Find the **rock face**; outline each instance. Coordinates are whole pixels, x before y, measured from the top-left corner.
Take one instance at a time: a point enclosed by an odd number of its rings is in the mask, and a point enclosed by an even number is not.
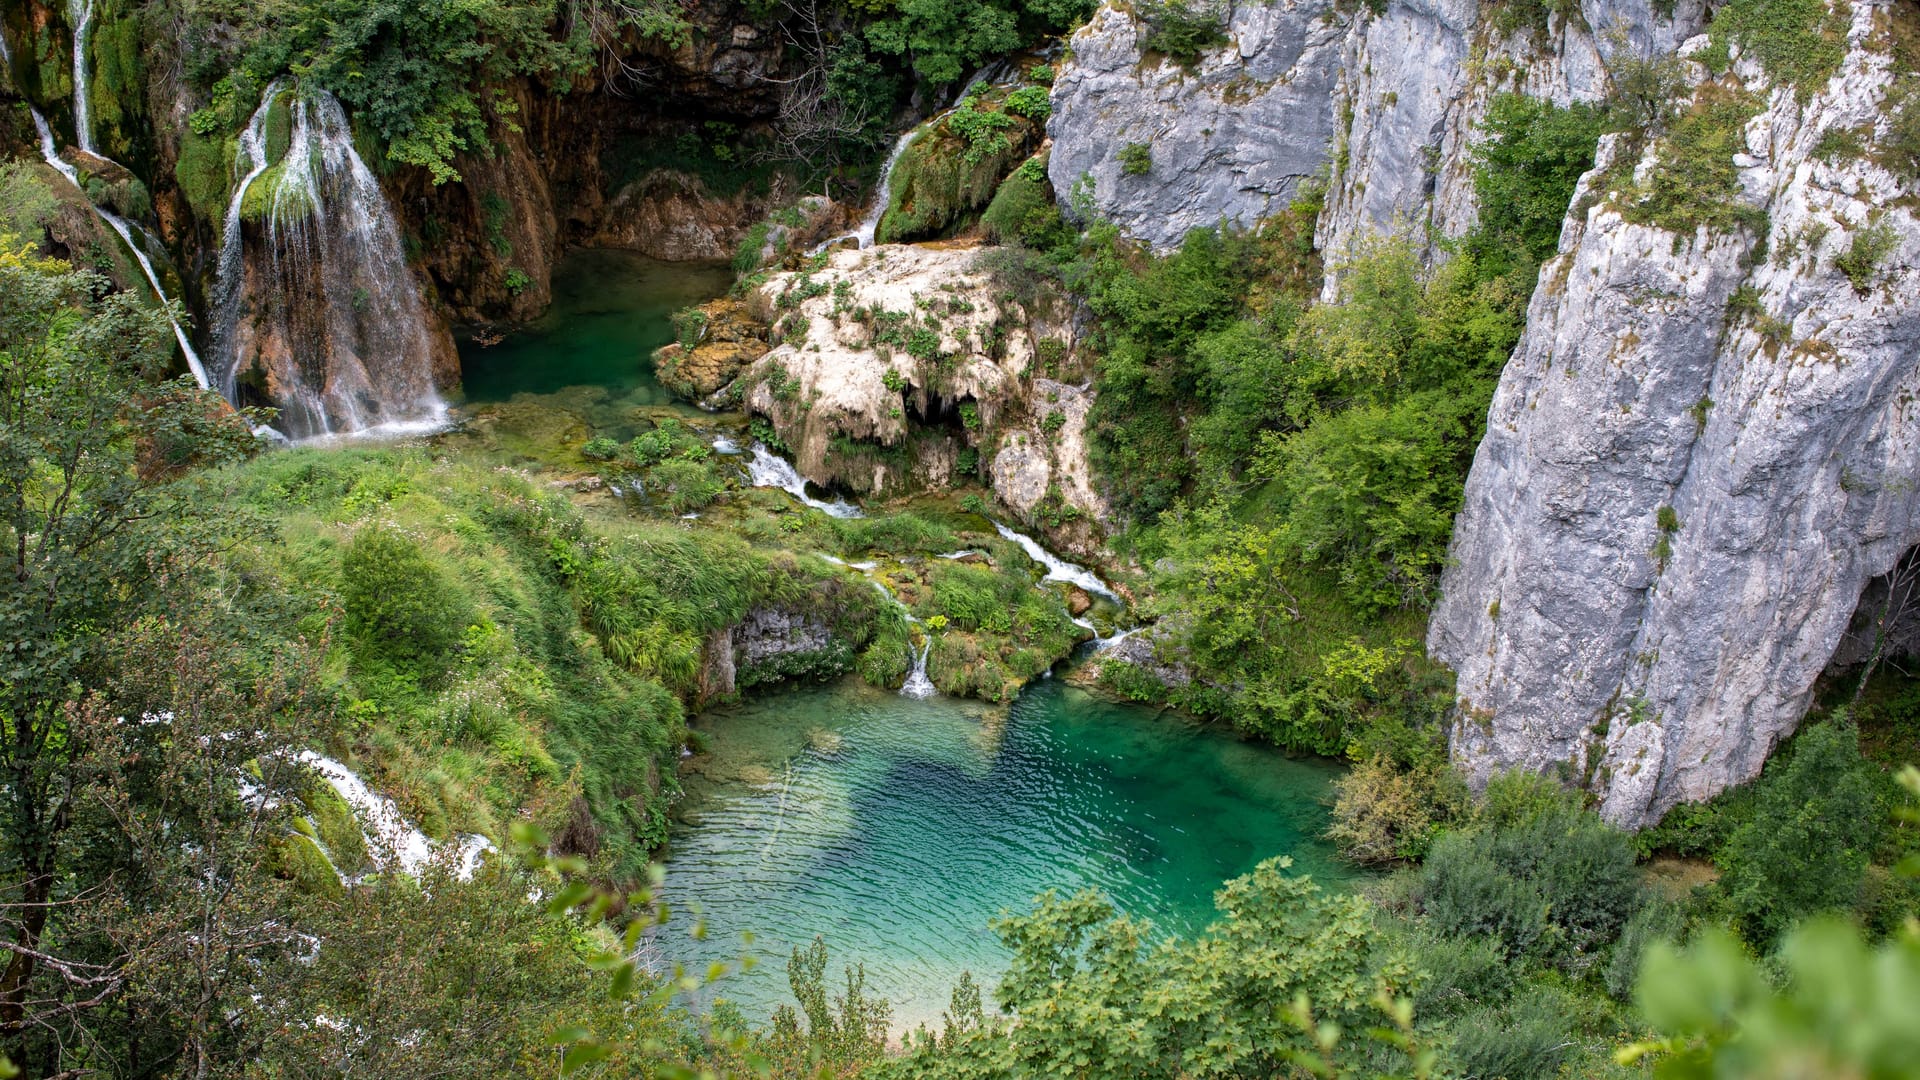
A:
[[[757,608],[749,611],[740,623],[714,632],[704,648],[700,697],[705,700],[731,695],[754,685],[800,674],[844,669],[851,656],[851,646],[835,637],[829,627],[818,618],[777,608]]]
[[[1920,416],[1920,233],[1913,188],[1865,156],[1814,155],[1823,132],[1851,129],[1884,137],[1888,60],[1873,27],[1884,6],[1856,2],[1850,52],[1841,73],[1801,105],[1791,88],[1769,88],[1737,161],[1745,205],[1765,212],[1765,231],[1672,233],[1626,220],[1603,176],[1607,146],[1532,300],[1527,334],[1503,376],[1470,477],[1429,639],[1431,653],[1457,670],[1462,713],[1454,738],[1455,759],[1478,779],[1505,767],[1564,772],[1600,795],[1604,816],[1627,827],[1649,824],[1678,802],[1700,799],[1756,775],[1770,749],[1798,723],[1866,588],[1920,540]],[[1733,71],[1749,88],[1765,88],[1760,68],[1743,59]],[[1855,262],[1863,242],[1885,248],[1864,270]]]
[[[868,494],[896,494],[954,483],[963,453],[972,451],[999,497],[1024,517],[1051,501],[1099,519],[1107,507],[1092,487],[1084,449],[1091,392],[1040,373],[1061,374],[1071,362],[1072,335],[1064,305],[1041,297],[1024,307],[999,285],[971,246],[884,246],[834,252],[822,270],[772,276],[750,300],[773,329],[776,344],[736,385],[747,408],[769,417],[807,479]]]
[[[1402,232],[1422,242],[1460,235],[1475,222],[1470,150],[1493,94],[1517,91],[1558,102],[1601,99],[1611,90],[1605,58],[1623,49],[1636,56],[1672,49],[1705,21],[1702,0],[1679,0],[1657,17],[1650,0],[1584,0],[1576,17],[1551,16],[1543,26],[1507,26],[1502,15],[1513,6],[1469,0],[1388,0],[1380,8],[1318,0],[1285,0],[1271,5],[1236,5],[1225,25],[1229,43],[1204,55],[1191,71],[1142,51],[1145,30],[1131,13],[1106,6],[1073,38],[1073,53],[1054,83],[1050,179],[1065,202],[1083,175],[1092,177],[1095,209],[1130,235],[1164,250],[1193,228],[1225,222],[1246,227],[1287,207],[1307,178],[1325,174],[1328,188],[1316,240],[1334,263],[1359,240],[1383,232]],[[1151,169],[1128,176],[1117,157],[1118,148],[1137,141],[1151,148]]]
[[[1095,206],[1125,232],[1160,248],[1175,246],[1190,229],[1227,221],[1247,227],[1288,206],[1300,183],[1327,164],[1336,129],[1333,96],[1346,28],[1335,15],[1332,0],[1279,0],[1271,4],[1235,5],[1227,27],[1231,45],[1205,55],[1190,73],[1171,60],[1143,58],[1144,27],[1125,11],[1105,6],[1072,38],[1072,57],[1056,75],[1048,133],[1054,142],[1047,172],[1056,190],[1066,197],[1083,175],[1092,177]],[[1152,166],[1145,174],[1126,174],[1116,152],[1131,142],[1149,146]]]

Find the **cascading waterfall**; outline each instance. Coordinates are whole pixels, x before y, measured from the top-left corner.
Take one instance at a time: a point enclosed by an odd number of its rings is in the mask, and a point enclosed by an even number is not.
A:
[[[862,516],[862,510],[842,500],[824,501],[807,494],[805,479],[791,463],[780,457],[762,443],[756,441],[751,448],[752,455],[747,466],[750,481],[753,486],[775,488],[786,491],[804,504],[838,518],[853,518]]]
[[[170,299],[151,260],[134,235],[134,226],[114,212],[88,202],[94,213],[120,236],[162,304],[189,369],[199,386],[204,389],[210,386],[209,377],[200,358],[184,328],[174,316]],[[47,121],[37,109],[31,109],[43,159],[85,194],[76,169],[59,155],[56,139]]]
[[[899,691],[902,696],[920,699],[931,697],[937,692],[927,673],[927,663],[931,642],[931,635],[923,635],[923,640],[916,654],[913,668]]]
[[[344,108],[324,90],[272,85],[241,138],[235,192],[227,212],[218,271],[215,360],[220,389],[238,403],[249,381],[282,410],[279,425],[291,438],[428,431],[444,425],[447,408],[436,392],[432,371],[434,347],[423,301],[400,248],[398,228],[375,178],[354,149]],[[285,120],[287,145],[278,154],[269,133],[276,119]],[[249,259],[246,232],[256,223],[259,252]]]
[[[87,45],[93,14],[93,0],[69,0],[68,8],[73,38],[73,109],[75,124],[76,143],[79,149],[91,153],[95,151],[91,126],[90,75],[87,59]]]
[[[1099,578],[1086,568],[1059,558],[1048,551],[1035,540],[998,522],[993,522],[999,535],[1018,544],[1027,555],[1047,570],[1043,580],[1064,582],[1119,604],[1121,599]]]
[[[393,801],[372,790],[356,773],[339,761],[312,751],[301,751],[296,759],[314,770],[352,809],[378,867],[416,875],[435,857],[433,841],[405,818]],[[482,857],[495,849],[485,837],[470,834],[457,837],[453,869],[461,880],[469,879]]]

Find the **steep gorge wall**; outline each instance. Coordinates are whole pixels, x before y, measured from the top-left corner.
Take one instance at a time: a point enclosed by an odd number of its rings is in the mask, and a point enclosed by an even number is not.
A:
[[[1762,228],[1677,234],[1627,220],[1619,189],[1630,169],[1591,173],[1531,307],[1527,334],[1504,375],[1469,482],[1429,640],[1433,655],[1457,668],[1463,712],[1454,738],[1455,758],[1477,777],[1501,768],[1562,769],[1598,792],[1606,817],[1633,827],[1755,775],[1770,750],[1797,725],[1867,586],[1919,540],[1920,387],[1920,192],[1866,155],[1817,155],[1822,133],[1849,130],[1885,136],[1888,3],[1856,2],[1844,69],[1803,104],[1745,59],[1733,68],[1736,80],[1765,94],[1765,107],[1744,129],[1739,198]],[[1889,246],[1866,275],[1841,272],[1867,229]],[[1657,166],[1651,158],[1624,164],[1643,173]]]
[[[1675,233],[1628,220],[1618,191],[1657,169],[1659,156],[1612,137],[1565,222],[1560,256],[1543,271],[1524,339],[1504,374],[1470,480],[1428,646],[1458,672],[1461,711],[1453,742],[1456,759],[1476,778],[1514,766],[1556,773],[1593,787],[1610,819],[1633,827],[1756,775],[1768,752],[1797,725],[1869,587],[1920,540],[1920,433],[1911,409],[1920,385],[1920,193],[1866,153],[1816,155],[1823,133],[1852,133],[1872,147],[1887,135],[1888,31],[1895,0],[1854,2],[1844,70],[1805,101],[1741,58],[1721,89],[1760,96],[1736,163],[1749,229]],[[1106,8],[1076,38],[1054,92],[1052,180],[1063,196],[1086,176],[1098,211],[1160,249],[1199,225],[1257,223],[1318,173],[1328,183],[1316,238],[1328,258],[1331,296],[1342,257],[1370,236],[1398,232],[1443,259],[1442,238],[1462,236],[1475,222],[1471,148],[1494,95],[1515,91],[1561,103],[1606,99],[1621,61],[1699,49],[1710,11],[1702,1],[1586,0],[1574,15],[1515,25],[1516,5],[1457,0],[1389,0],[1377,14],[1363,5],[1282,2],[1233,8],[1226,45],[1188,70],[1142,51],[1135,17]],[[1869,230],[1889,247],[1858,283],[1840,270]],[[1151,170],[1127,175],[1115,150],[1130,141],[1152,146]]]

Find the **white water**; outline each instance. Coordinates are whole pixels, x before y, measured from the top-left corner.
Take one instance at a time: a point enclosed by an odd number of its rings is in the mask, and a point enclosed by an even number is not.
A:
[[[761,442],[756,441],[751,448],[752,455],[747,467],[752,486],[774,488],[786,491],[804,504],[838,518],[853,518],[863,516],[861,509],[842,500],[824,501],[809,495],[806,489],[807,483],[791,463],[775,454]]]
[[[434,387],[431,367],[434,348],[419,290],[401,251],[398,228],[375,178],[354,149],[344,108],[324,90],[302,88],[283,104],[290,111],[291,133],[284,157],[272,161],[266,128],[276,101],[287,89],[275,82],[241,137],[235,191],[226,215],[216,294],[215,367],[222,391],[237,402],[242,376],[255,372],[282,413],[278,425],[295,439],[404,435],[435,430],[445,425],[447,408]],[[258,227],[260,250],[249,260],[242,209],[249,190],[278,164]]]
[[[1062,581],[1120,604],[1120,598],[1094,574],[1085,568],[1054,556],[1033,539],[998,522],[994,522],[996,530],[1002,537],[1014,541],[1036,562],[1045,567],[1047,572],[1042,580]]]
[[[68,8],[73,37],[73,108],[78,148],[89,153],[94,152],[91,127],[90,78],[86,55],[93,10],[93,0],[69,0]]]
[[[406,820],[391,800],[373,790],[350,769],[339,761],[312,751],[301,751],[296,759],[314,769],[353,810],[361,826],[368,850],[380,870],[394,869],[416,875],[436,856],[431,839]],[[455,872],[461,880],[469,879],[484,855],[495,849],[484,836],[466,835],[457,838]]]
[[[903,696],[918,699],[923,699],[933,696],[937,691],[926,672],[927,659],[930,651],[931,635],[925,635],[915,656],[914,667],[898,692]]]
[[[198,385],[204,389],[210,386],[208,375],[184,328],[174,316],[171,302],[149,257],[133,234],[133,226],[125,219],[105,208],[93,205],[89,199],[89,204],[97,215],[122,238],[162,305],[183,355]],[[84,200],[86,194],[79,181],[77,169],[60,157],[54,135],[44,116],[36,109],[31,109],[43,159],[78,188]]]

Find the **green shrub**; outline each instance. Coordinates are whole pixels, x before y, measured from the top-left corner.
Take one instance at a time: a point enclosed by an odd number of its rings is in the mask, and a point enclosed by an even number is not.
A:
[[[1500,94],[1490,104],[1480,130],[1486,136],[1472,150],[1476,197],[1481,210],[1477,226],[1463,241],[1463,247],[1490,277],[1515,271],[1525,274],[1525,287],[1532,285],[1532,268],[1555,254],[1563,221],[1579,177],[1592,167],[1597,141],[1605,122],[1601,111],[1580,102],[1565,107],[1516,94]]]
[[[1152,165],[1151,147],[1144,143],[1130,143],[1123,146],[1116,155],[1121,164],[1123,175],[1146,175],[1151,171]]]
[[[674,513],[687,513],[704,508],[714,502],[725,489],[725,485],[707,464],[682,458],[675,458],[656,465],[647,473],[650,483]]]
[[[1031,177],[1024,166],[1009,174],[1002,182],[981,218],[981,223],[989,238],[998,243],[1021,243],[1034,248],[1049,246],[1062,238],[1058,235],[1060,218],[1043,170],[1039,177]]]
[[[1645,186],[1631,191],[1622,212],[1629,220],[1688,235],[1700,226],[1721,230],[1755,223],[1758,212],[1744,205],[1734,156],[1745,151],[1744,127],[1759,109],[1754,98],[1711,87],[1704,88],[1695,104],[1675,119],[1669,134],[1656,148],[1656,161]]]
[[[1489,826],[1445,836],[1435,844],[1419,877],[1418,900],[1430,926],[1444,935],[1485,935],[1500,942],[1510,958],[1531,957],[1577,973],[1587,970],[1619,934],[1641,900],[1632,839],[1591,813],[1556,804],[1508,827]]]
[[[341,558],[341,579],[346,631],[358,655],[373,663],[387,663],[427,680],[444,672],[474,612],[457,584],[404,533],[387,525],[369,524],[359,530]]]
[[[1534,985],[1522,991],[1505,1005],[1481,1009],[1458,1020],[1447,1057],[1462,1076],[1498,1078],[1552,1077],[1572,1056],[1576,1040],[1571,1038],[1573,1022],[1580,1006],[1565,993],[1554,988]]]
[[[1191,69],[1204,51],[1227,42],[1223,16],[1219,9],[1209,3],[1191,3],[1187,0],[1151,0],[1136,7],[1137,17],[1146,24],[1147,32],[1140,43],[1143,53],[1164,55]]]
[[[1857,734],[1851,721],[1843,715],[1800,732],[1784,765],[1770,768],[1756,786],[1752,817],[1737,828],[1714,860],[1722,872],[1718,888],[1741,934],[1755,946],[1768,946],[1795,921],[1818,912],[1848,910],[1859,900],[1865,869],[1884,829],[1884,812],[1859,752]]]
[[[596,437],[587,441],[581,448],[581,455],[589,460],[600,461],[608,461],[618,456],[621,450],[620,444],[611,438],[601,437]]]
[[[1488,937],[1442,935],[1426,931],[1415,933],[1408,942],[1414,966],[1422,973],[1413,1001],[1416,1015],[1427,1021],[1449,1017],[1479,1005],[1489,1005],[1504,1001],[1514,985],[1514,968],[1497,941]]]
[[[1837,2],[1830,7],[1827,0],[1731,0],[1716,11],[1710,29],[1715,38],[1737,40],[1745,54],[1757,60],[1772,79],[1794,86],[1802,103],[1837,71],[1845,55],[1849,5]]]
[[[1656,941],[1676,942],[1685,926],[1684,912],[1678,904],[1656,897],[1644,905],[1625,924],[1605,973],[1605,983],[1608,993],[1622,1001],[1629,1000],[1637,982],[1644,954]]]
[[[1856,293],[1866,295],[1878,279],[1882,265],[1898,246],[1899,237],[1891,225],[1884,221],[1873,221],[1852,232],[1849,249],[1835,257],[1835,267],[1846,276]]]
[[[1050,95],[1044,87],[1036,86],[1018,88],[1010,94],[1005,103],[1005,111],[1036,121],[1045,121],[1051,113]]]

